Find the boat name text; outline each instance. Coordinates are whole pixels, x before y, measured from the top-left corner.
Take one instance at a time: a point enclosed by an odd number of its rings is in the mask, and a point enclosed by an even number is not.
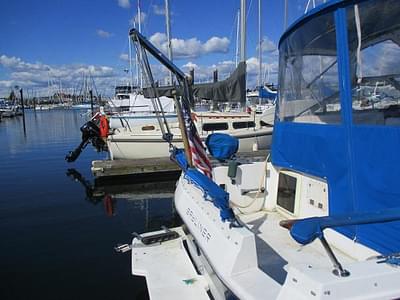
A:
[[[186,213],[190,220],[193,224],[199,231],[202,237],[208,242],[210,241],[211,235],[205,226],[201,223],[195,215],[193,211],[189,208],[187,208]]]

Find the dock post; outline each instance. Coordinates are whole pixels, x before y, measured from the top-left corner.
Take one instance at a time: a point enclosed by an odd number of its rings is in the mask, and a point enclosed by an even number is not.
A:
[[[25,118],[24,103],[23,94],[23,90],[21,87],[20,91],[21,103],[22,108],[23,124],[23,128],[25,135],[26,133],[26,129]]]
[[[94,114],[93,99],[93,94],[92,90],[89,90],[90,98],[91,108],[91,112],[92,118]]]

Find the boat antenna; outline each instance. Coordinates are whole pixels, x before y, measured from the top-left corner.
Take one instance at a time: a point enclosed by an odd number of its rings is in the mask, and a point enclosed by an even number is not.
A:
[[[169,6],[169,0],[165,0],[165,9],[166,25],[167,39],[168,57],[171,62],[173,62],[172,48],[171,39],[170,17]],[[172,85],[173,79],[173,75],[171,71],[169,73],[169,84]]]

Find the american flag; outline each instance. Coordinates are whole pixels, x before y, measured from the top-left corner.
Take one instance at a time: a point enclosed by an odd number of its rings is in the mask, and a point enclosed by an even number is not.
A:
[[[182,107],[183,118],[184,118],[187,137],[189,142],[190,151],[191,153],[193,166],[195,167],[204,174],[210,178],[212,178],[212,167],[207,155],[205,147],[198,133],[195,125],[191,117],[190,113],[190,109],[185,102]]]

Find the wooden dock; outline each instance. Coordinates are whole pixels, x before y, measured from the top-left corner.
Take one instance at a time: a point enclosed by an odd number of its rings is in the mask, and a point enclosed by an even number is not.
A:
[[[178,178],[181,171],[177,165],[167,157],[163,158],[142,159],[128,160],[97,160],[93,161],[91,170],[97,181],[98,180],[115,180],[118,178],[122,179],[127,177],[145,182],[151,178],[152,181],[159,179],[167,180]],[[237,154],[237,160],[243,163],[254,161],[264,161],[268,153],[265,149],[261,151],[247,152]],[[220,165],[222,164],[216,160],[212,160],[213,166]]]

